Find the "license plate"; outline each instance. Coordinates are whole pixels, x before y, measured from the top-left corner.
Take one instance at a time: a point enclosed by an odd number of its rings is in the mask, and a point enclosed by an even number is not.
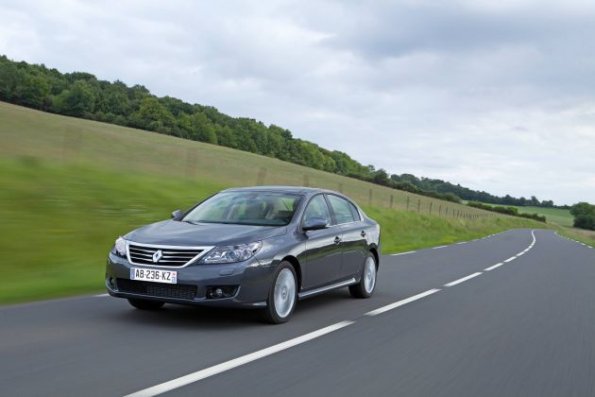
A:
[[[134,267],[130,269],[130,280],[139,280],[151,282],[173,284],[177,284],[177,271],[170,271],[154,269],[138,268]]]

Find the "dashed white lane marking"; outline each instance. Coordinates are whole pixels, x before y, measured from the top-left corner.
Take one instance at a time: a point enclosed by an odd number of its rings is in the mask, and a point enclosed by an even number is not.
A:
[[[342,321],[309,333],[263,349],[222,363],[214,366],[203,369],[169,381],[129,394],[124,397],[146,397],[155,396],[190,384],[235,368],[251,362],[274,354],[323,336],[353,324],[353,321]]]
[[[484,269],[486,271],[490,271],[495,269],[503,265],[505,263],[501,262],[499,263],[498,263],[494,265],[488,267]]]
[[[107,293],[102,294],[94,295],[94,297],[106,297],[110,295]]]
[[[456,245],[460,245],[468,243],[465,241],[461,242],[456,243]]]
[[[395,256],[406,255],[411,254],[416,252],[414,249],[413,251],[409,251],[400,253],[391,254],[391,256]]]
[[[482,274],[482,272],[477,272],[472,274],[456,280],[448,283],[444,284],[445,287],[451,287],[459,284],[476,277]]]
[[[433,294],[440,291],[440,289],[432,289],[399,301],[393,303],[379,308],[366,313],[365,315],[370,316],[375,316],[380,314],[397,308],[412,302]]]
[[[505,263],[511,262],[512,261],[517,258],[516,254],[515,256],[509,258],[503,261]]]
[[[447,247],[447,245],[444,245],[440,246],[434,247],[431,249],[439,249]]]

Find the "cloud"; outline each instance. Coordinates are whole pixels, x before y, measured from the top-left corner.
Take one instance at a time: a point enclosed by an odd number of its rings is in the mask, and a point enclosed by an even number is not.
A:
[[[350,2],[332,1],[300,2],[262,2],[126,1],[80,2],[65,1],[16,2],[0,4],[0,52],[14,59],[41,63],[66,71],[88,71],[104,79],[143,84],[159,95],[172,95],[188,101],[212,105],[229,114],[250,117],[291,129],[295,136],[313,141],[327,148],[345,151],[360,161],[382,167],[392,172],[440,178],[497,194],[532,195],[570,204],[579,200],[595,201],[595,94],[592,89],[595,63],[594,25],[595,5],[586,1],[461,1],[447,2],[391,1]]]

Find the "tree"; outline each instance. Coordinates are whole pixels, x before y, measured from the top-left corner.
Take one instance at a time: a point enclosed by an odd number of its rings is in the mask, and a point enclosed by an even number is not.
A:
[[[580,202],[575,204],[570,208],[570,212],[574,217],[574,226],[580,228],[591,230],[595,230],[595,205],[592,205],[586,202]]]
[[[143,99],[140,104],[139,110],[132,115],[131,118],[132,123],[137,127],[143,128],[168,134],[171,134],[175,121],[173,115],[158,101],[156,97],[151,96]]]
[[[45,76],[22,70],[18,72],[21,76],[20,80],[14,91],[14,95],[20,99],[21,104],[39,109],[46,109],[50,103],[50,99],[49,95],[50,91],[50,87],[46,77]]]
[[[10,62],[4,56],[0,58],[0,99],[8,101],[12,101],[14,100],[16,88],[18,84],[19,74],[16,65]]]
[[[54,99],[53,107],[57,111],[64,114],[81,117],[93,112],[95,103],[95,96],[92,88],[86,81],[80,80],[76,80],[71,88],[64,91]]]
[[[380,170],[375,171],[373,175],[372,180],[373,182],[381,185],[388,186],[389,184],[389,178],[387,172],[383,169],[378,169]]]

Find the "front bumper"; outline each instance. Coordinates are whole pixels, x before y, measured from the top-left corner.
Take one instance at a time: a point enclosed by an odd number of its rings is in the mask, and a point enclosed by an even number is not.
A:
[[[273,270],[271,264],[263,265],[255,258],[239,263],[220,265],[213,265],[193,264],[183,268],[165,267],[157,267],[161,270],[177,270],[177,284],[165,284],[130,280],[130,267],[155,269],[156,267],[146,267],[129,263],[126,259],[110,253],[107,260],[105,282],[108,293],[112,296],[122,298],[146,299],[172,303],[198,305],[237,307],[251,307],[256,308],[265,306],[273,276]],[[208,295],[207,291],[217,287],[225,287],[229,290],[233,290],[234,294],[228,297],[216,298]]]

